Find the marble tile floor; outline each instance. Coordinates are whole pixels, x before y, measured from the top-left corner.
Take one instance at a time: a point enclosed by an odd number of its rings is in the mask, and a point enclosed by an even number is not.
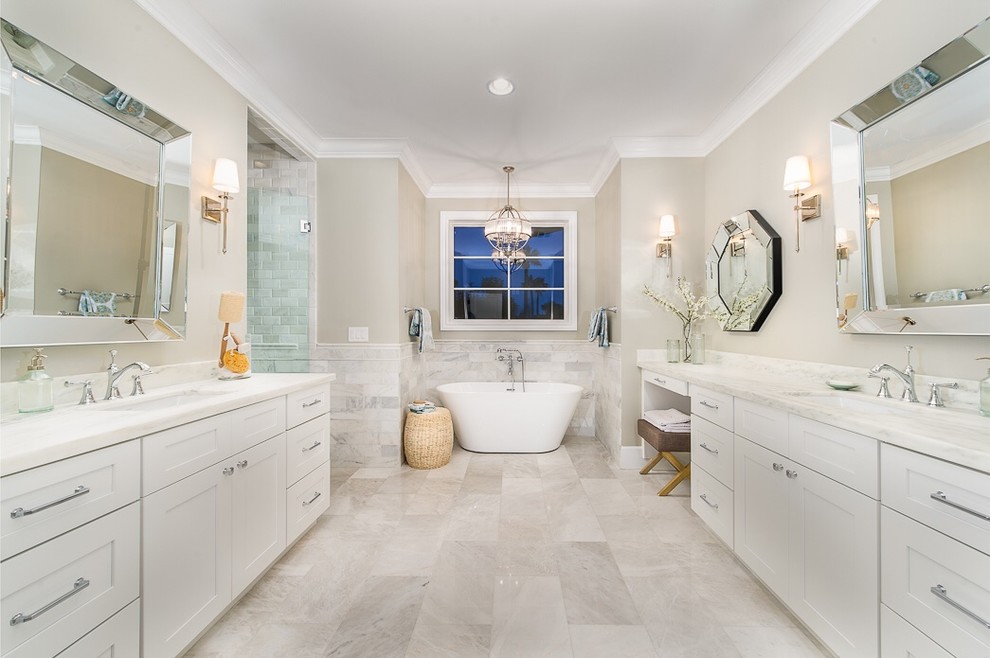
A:
[[[663,499],[654,495],[670,475],[645,475],[617,469],[597,440],[571,438],[556,452],[540,455],[482,455],[456,449],[448,466],[426,472],[404,467],[334,470],[330,510],[186,655],[190,657],[295,657],[413,658],[493,656],[534,657],[719,657],[799,658],[826,655],[772,596],[746,572],[690,511],[687,482]]]

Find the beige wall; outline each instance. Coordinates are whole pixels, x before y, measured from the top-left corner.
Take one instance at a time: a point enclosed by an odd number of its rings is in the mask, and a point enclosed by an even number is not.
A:
[[[513,331],[509,332],[455,331],[439,332],[439,316],[434,321],[434,334],[438,338],[463,340],[572,340],[586,337],[591,310],[605,304],[597,298],[596,289],[595,202],[594,198],[572,198],[562,199],[540,198],[536,199],[521,199],[515,204],[521,211],[576,211],[578,226],[577,242],[578,260],[578,306],[577,327],[576,331]],[[434,199],[426,199],[426,219],[425,226],[426,246],[425,293],[426,305],[435,316],[439,314],[440,302],[439,277],[440,215],[441,211],[492,211],[504,205],[504,200],[495,198],[485,199]]]
[[[635,425],[640,413],[640,373],[636,365],[636,350],[662,348],[667,338],[680,338],[682,325],[676,317],[658,307],[641,292],[645,283],[683,308],[681,300],[675,296],[672,289],[677,277],[682,276],[697,284],[702,282],[704,267],[702,243],[705,235],[704,187],[705,183],[704,160],[700,158],[624,159],[620,164],[621,248],[621,299],[619,303],[622,326],[621,359],[622,394],[622,445],[637,445],[638,441]],[[656,258],[659,217],[664,214],[675,214],[678,233],[673,242],[672,272],[668,280],[666,262]]]
[[[137,294],[136,300],[118,300],[118,314],[131,314],[149,317],[154,315],[155,282],[148,275],[154,268],[155,255],[149,250],[157,244],[149,233],[156,223],[157,188],[49,148],[42,148],[40,176],[40,188],[45,191],[39,202],[36,254],[35,297],[35,314],[54,315],[61,311],[76,311],[79,297],[58,295],[57,290],[62,287],[77,291],[87,290]]]
[[[234,195],[230,204],[228,254],[221,254],[220,226],[197,219],[200,195],[217,196],[210,186],[214,159],[223,156],[238,161],[240,172],[246,171],[246,100],[130,0],[102,0],[98,2],[78,2],[74,0],[4,0],[2,9],[4,17],[120,87],[192,132],[192,154],[189,245],[189,309],[187,339],[183,342],[119,345],[119,360],[125,363],[139,359],[154,365],[209,360],[215,357],[216,341],[222,328],[216,318],[220,291],[246,289],[246,193]],[[107,346],[49,347],[48,371],[56,376],[97,371],[107,366]],[[11,381],[23,374],[29,349],[7,348],[0,351],[2,381]]]
[[[399,283],[401,272],[399,256],[399,161],[390,158],[326,159],[317,161],[317,184],[319,232],[317,238],[317,270],[319,279],[317,307],[318,318],[317,343],[345,343],[348,338],[348,327],[369,327],[369,343],[395,343],[399,341],[399,320],[402,316]]]
[[[595,199],[595,235],[596,257],[595,264],[596,290],[600,305],[618,307],[621,299],[621,205],[620,201],[621,187],[621,167],[615,167],[600,189]],[[622,314],[619,312],[609,315],[610,340],[614,343],[621,343]]]
[[[398,273],[399,293],[399,306],[421,306],[425,304],[426,289],[425,276],[426,265],[425,246],[426,241],[425,226],[425,198],[404,167],[399,165],[399,224],[398,229],[399,269]],[[395,309],[395,321],[399,328],[399,341],[408,340],[407,316],[398,309]]]
[[[893,225],[897,257],[897,283],[905,296],[917,291],[928,291],[951,288],[971,288],[990,283],[990,207],[987,202],[987,186],[990,181],[990,143],[986,143],[934,164],[896,178],[890,183],[894,206]]]
[[[841,335],[835,330],[834,229],[830,173],[829,120],[890,82],[895,77],[987,16],[987,0],[954,0],[950,11],[936,11],[926,0],[885,0],[708,156],[705,160],[705,235],[712,235],[717,223],[745,209],[756,208],[783,237],[783,295],[760,332],[754,335],[721,333],[708,329],[714,347],[722,350],[867,368],[881,360],[903,366],[905,344],[916,345],[915,367],[924,374],[979,380],[986,372],[974,358],[990,354],[990,337],[866,336]],[[813,184],[806,193],[823,195],[823,218],[802,224],[801,253],[795,253],[793,204],[781,188],[785,158],[796,153],[811,157]]]

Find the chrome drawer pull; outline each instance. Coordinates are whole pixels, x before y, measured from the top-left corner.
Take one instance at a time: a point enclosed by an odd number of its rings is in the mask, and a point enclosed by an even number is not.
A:
[[[989,622],[949,597],[947,593],[947,589],[940,584],[937,584],[929,589],[932,593],[950,605],[968,616],[990,630],[990,622]]]
[[[80,496],[90,493],[90,488],[83,485],[78,485],[72,493],[64,497],[31,509],[26,510],[22,507],[18,507],[10,512],[10,518],[19,518],[25,516],[34,514],[54,506],[59,505]]]
[[[248,460],[244,459],[246,460],[241,460],[237,462],[237,466],[242,469],[247,467],[248,465]]]
[[[719,509],[719,504],[710,502],[707,498],[707,494],[700,494],[700,499],[711,507],[716,511]]]
[[[654,381],[662,385],[666,385],[666,381],[657,377],[653,377]]]
[[[311,402],[302,404],[302,408],[308,408],[319,404],[323,401],[322,400],[318,398],[316,399],[315,399]]]
[[[224,468],[223,467],[222,473],[223,475],[228,476],[232,475],[234,472],[234,467],[229,466]]]
[[[775,462],[773,464],[772,462],[772,467],[775,472],[779,472],[784,469],[784,468],[783,464]]]
[[[990,514],[983,513],[967,507],[958,503],[948,500],[945,494],[940,490],[930,494],[930,498],[975,516],[982,519],[990,521]]]
[[[322,444],[320,441],[316,441],[313,445],[308,447],[302,448],[301,452],[307,452],[312,450],[318,447]]]
[[[788,478],[791,479],[796,479],[798,476],[798,472],[793,470],[788,469],[785,473]]]
[[[313,497],[313,498],[308,501],[303,502],[301,506],[307,506],[311,504],[317,500],[321,495],[321,493],[320,492],[316,492]]]
[[[73,585],[73,589],[43,607],[32,613],[27,615],[20,613],[15,614],[10,620],[10,625],[13,626],[30,621],[57,606],[84,589],[90,585],[90,580],[81,577],[76,580]]]
[[[720,453],[719,452],[718,449],[714,449],[707,446],[706,443],[703,442],[699,444],[701,448],[702,448],[711,453],[716,455]]]
[[[713,404],[711,403],[706,400],[701,400],[699,404],[713,410],[718,410],[718,407],[719,408],[717,404]]]

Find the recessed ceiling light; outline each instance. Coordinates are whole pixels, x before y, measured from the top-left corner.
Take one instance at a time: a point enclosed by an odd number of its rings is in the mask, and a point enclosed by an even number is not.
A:
[[[489,83],[488,88],[490,92],[495,95],[501,96],[510,94],[514,90],[514,86],[510,80],[501,77],[493,80]]]

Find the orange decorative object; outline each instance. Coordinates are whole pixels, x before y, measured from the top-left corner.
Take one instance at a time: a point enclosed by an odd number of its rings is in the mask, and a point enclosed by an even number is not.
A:
[[[245,354],[240,353],[232,349],[224,352],[223,359],[224,366],[233,373],[240,374],[247,372],[250,366],[249,361],[249,357]]]

